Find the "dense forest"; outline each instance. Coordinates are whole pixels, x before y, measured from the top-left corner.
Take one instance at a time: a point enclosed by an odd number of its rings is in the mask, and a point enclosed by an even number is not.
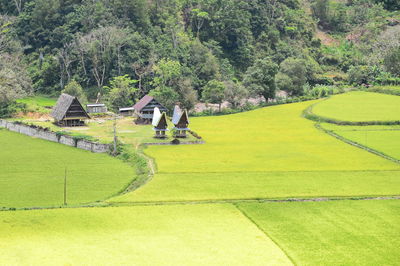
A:
[[[285,91],[292,97],[310,94],[330,93],[340,86],[368,84],[400,84],[400,3],[396,0],[0,0],[0,116],[11,112],[15,99],[33,93],[57,96],[61,91],[73,93],[84,101],[95,99],[100,95],[114,109],[131,105],[135,100],[147,93],[156,96],[168,106],[178,102],[190,110],[198,101],[214,103],[229,102],[233,108],[238,108],[246,97],[260,97],[266,100],[274,98],[277,90]]]

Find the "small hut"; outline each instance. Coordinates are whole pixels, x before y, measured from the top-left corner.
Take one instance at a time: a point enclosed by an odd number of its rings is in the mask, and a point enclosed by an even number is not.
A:
[[[134,108],[133,107],[129,107],[127,108],[119,108],[119,114],[126,117],[131,116],[133,116],[134,112]]]
[[[95,104],[88,104],[86,105],[87,109],[87,113],[95,114],[106,113],[108,112],[108,110],[105,104],[97,103]]]
[[[154,110],[157,106],[161,113],[166,112],[168,112],[168,109],[166,108],[155,99],[152,96],[146,95],[138,102],[133,106],[134,112],[136,115],[138,119],[137,118],[137,123],[148,124],[151,122],[154,114]]]
[[[183,112],[181,109],[178,105],[175,105],[172,121],[175,127],[174,126],[175,133],[175,137],[181,138],[185,138],[187,137],[187,133],[190,129],[188,128],[189,122],[188,114],[186,108]]]
[[[52,116],[54,119],[56,124],[60,126],[83,126],[86,119],[90,119],[90,117],[82,106],[77,97],[71,96],[67,94],[62,94],[59,98],[52,112]]]
[[[159,109],[160,108],[155,107],[153,113],[152,125],[154,126],[155,136],[153,137],[158,138],[166,138],[166,131],[168,131],[167,127],[168,127],[167,121],[167,117],[165,112],[161,113]]]

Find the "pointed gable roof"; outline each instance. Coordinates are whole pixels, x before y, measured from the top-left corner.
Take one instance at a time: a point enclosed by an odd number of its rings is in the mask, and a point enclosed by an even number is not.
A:
[[[154,110],[152,122],[152,125],[156,127],[158,124],[162,114],[161,113],[158,107],[155,107]]]
[[[168,130],[167,128],[168,126],[167,117],[165,112],[163,112],[160,116],[158,120],[156,121],[154,122],[156,122],[154,126],[154,128],[156,131],[159,130],[164,131]]]
[[[182,111],[178,105],[175,105],[172,119],[172,123],[175,125],[178,124],[180,119],[182,115]]]
[[[140,101],[136,103],[133,107],[135,110],[136,111],[140,112],[140,111],[155,98],[151,97],[153,96],[145,95]]]
[[[79,104],[82,109],[82,110],[87,118],[90,118],[86,111],[82,106],[77,98],[77,97],[72,96],[65,93],[61,94],[51,114],[54,119],[60,121],[64,118],[74,100],[76,100]]]
[[[173,117],[172,119],[172,123],[176,126],[181,123],[184,122],[188,124],[189,124],[189,120],[188,115],[186,108],[183,112],[181,109],[178,105],[175,105]]]

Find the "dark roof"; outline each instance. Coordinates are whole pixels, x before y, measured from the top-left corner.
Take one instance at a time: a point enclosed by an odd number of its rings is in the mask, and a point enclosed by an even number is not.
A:
[[[135,111],[139,112],[148,104],[154,99],[152,96],[147,95],[143,97],[140,101],[136,103],[133,107],[135,110]]]
[[[79,100],[75,97],[64,93],[62,94],[61,94],[53,110],[51,115],[55,120],[59,121],[63,120],[69,108],[75,99],[77,100],[79,104],[80,104]],[[85,109],[81,106],[83,111],[84,111],[87,118],[90,118],[88,114],[86,113]]]

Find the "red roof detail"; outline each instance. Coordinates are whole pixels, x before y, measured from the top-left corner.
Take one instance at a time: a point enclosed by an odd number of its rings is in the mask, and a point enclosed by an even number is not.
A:
[[[147,95],[143,97],[140,101],[136,103],[133,107],[135,110],[135,111],[139,112],[148,104],[154,99],[152,96]]]

